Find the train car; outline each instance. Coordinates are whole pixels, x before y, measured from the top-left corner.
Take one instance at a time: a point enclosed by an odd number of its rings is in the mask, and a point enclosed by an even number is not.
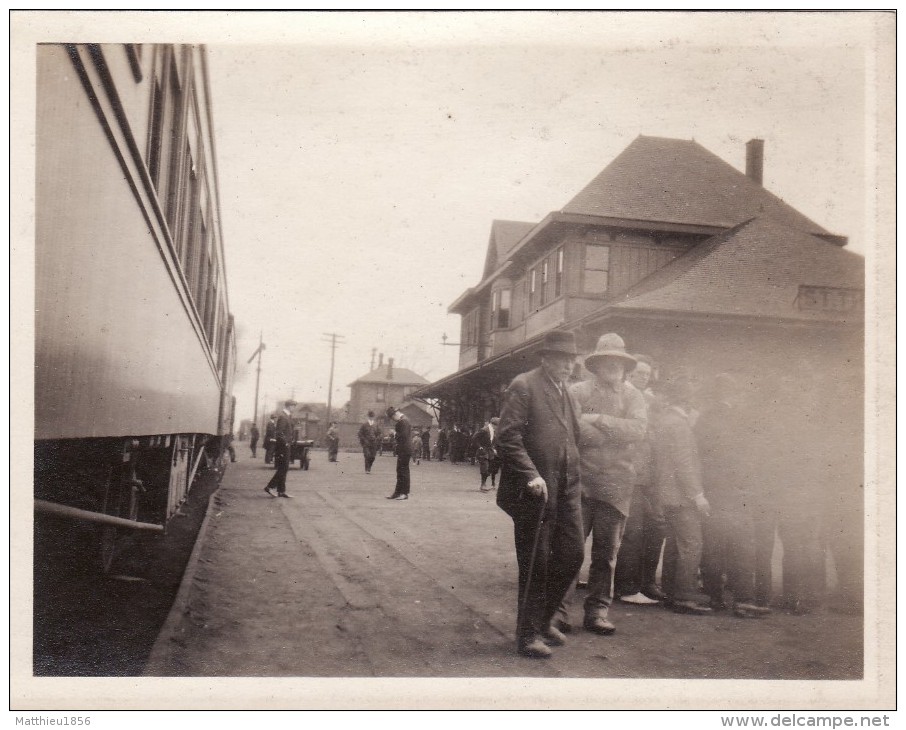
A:
[[[37,47],[35,242],[35,522],[45,517],[90,530],[96,537],[100,565],[109,571],[121,536],[140,529],[161,532],[185,498],[194,478],[208,461],[221,456],[223,439],[232,432],[234,404],[231,392],[236,363],[234,323],[229,309],[209,82],[204,47],[195,45],[43,44]]]

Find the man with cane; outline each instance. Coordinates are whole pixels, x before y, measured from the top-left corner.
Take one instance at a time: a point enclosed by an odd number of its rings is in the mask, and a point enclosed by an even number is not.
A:
[[[562,331],[552,331],[546,335],[542,346],[540,367],[516,377],[506,391],[499,426],[499,446],[502,468],[497,504],[513,519],[519,576],[517,647],[519,654],[534,658],[551,657],[551,647],[565,644],[565,636],[550,622],[580,568],[585,554],[580,502],[578,437],[579,433],[578,410],[566,387],[577,355],[574,334]]]

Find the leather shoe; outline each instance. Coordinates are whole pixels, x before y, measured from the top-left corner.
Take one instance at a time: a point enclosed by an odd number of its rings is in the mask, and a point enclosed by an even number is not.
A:
[[[650,584],[641,591],[646,596],[654,600],[662,601],[667,597],[660,587],[655,584]]]
[[[551,649],[537,636],[530,639],[518,641],[518,652],[520,655],[532,658],[549,658],[553,655]]]
[[[736,603],[733,608],[733,612],[736,617],[743,618],[761,618],[766,616],[767,614],[754,605],[745,603]]]
[[[572,632],[573,628],[572,624],[567,621],[563,619],[555,618],[551,623],[552,626],[558,630],[563,634],[568,634]]]
[[[600,617],[586,617],[584,621],[583,626],[586,630],[601,635],[611,635],[615,633],[616,627],[607,619]]]
[[[541,634],[542,641],[549,646],[564,646],[566,642],[566,636],[553,625],[549,625]]]
[[[408,495],[406,494],[396,494],[398,495],[393,495],[387,498],[397,501],[403,501],[408,499]]]
[[[292,496],[287,494],[288,493],[279,493],[277,496],[281,498],[292,498]]]
[[[713,609],[709,607],[698,603],[694,601],[678,600],[673,600],[671,607],[674,612],[695,615],[709,615],[713,613]]]
[[[272,497],[273,497],[277,496],[273,492],[271,487],[266,487],[265,486],[264,491]]]

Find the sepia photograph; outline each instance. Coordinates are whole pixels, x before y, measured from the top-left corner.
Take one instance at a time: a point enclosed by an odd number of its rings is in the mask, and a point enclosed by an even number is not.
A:
[[[11,463],[11,710],[514,709],[812,711],[895,710],[894,258],[894,12],[538,12],[14,11],[11,20],[11,213],[12,371],[11,450],[32,457]]]

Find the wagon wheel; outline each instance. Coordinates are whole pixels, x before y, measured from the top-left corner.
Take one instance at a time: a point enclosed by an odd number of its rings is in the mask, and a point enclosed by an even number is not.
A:
[[[119,482],[112,478],[108,480],[102,509],[103,513],[136,521],[138,515],[141,487],[141,481],[133,480]],[[101,527],[100,542],[100,563],[102,571],[106,574],[111,572],[124,537],[124,531],[120,528],[106,525]]]

